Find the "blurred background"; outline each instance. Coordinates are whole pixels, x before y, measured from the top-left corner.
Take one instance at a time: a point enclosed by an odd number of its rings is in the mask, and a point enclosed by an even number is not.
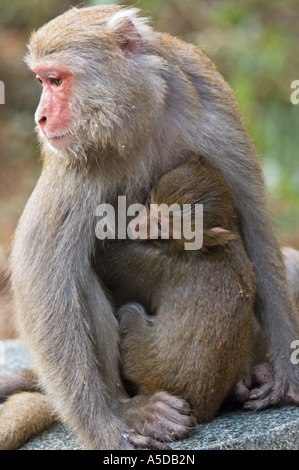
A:
[[[157,29],[177,35],[201,47],[216,63],[235,91],[244,117],[262,163],[271,200],[271,210],[281,242],[299,248],[299,105],[293,105],[290,100],[292,80],[299,80],[299,0],[213,0],[140,0],[136,2],[123,0],[121,4],[134,5],[141,9],[144,15],[152,17],[152,23]],[[9,244],[19,216],[40,172],[39,156],[33,130],[33,114],[39,99],[40,88],[26,68],[22,61],[26,48],[26,41],[31,31],[67,9],[71,5],[94,5],[114,2],[94,0],[83,2],[63,0],[0,0],[0,79],[5,83],[5,104],[0,105],[0,266],[6,260]]]

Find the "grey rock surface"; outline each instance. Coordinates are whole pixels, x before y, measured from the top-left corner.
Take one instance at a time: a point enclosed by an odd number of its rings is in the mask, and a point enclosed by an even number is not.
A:
[[[299,407],[285,403],[283,406],[253,413],[240,410],[222,412],[212,422],[197,426],[189,438],[176,442],[171,445],[174,450],[227,449],[244,449],[249,450],[260,449],[275,450],[286,449],[299,450]],[[25,450],[75,450],[84,448],[74,435],[62,425],[58,425],[27,442],[21,449]],[[0,376],[19,367],[28,367],[30,363],[26,349],[21,340],[0,341]]]

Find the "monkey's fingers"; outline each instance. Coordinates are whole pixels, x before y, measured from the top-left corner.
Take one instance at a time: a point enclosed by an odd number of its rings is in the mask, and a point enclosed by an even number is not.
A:
[[[142,435],[148,436],[156,440],[170,442],[188,435],[191,429],[195,424],[194,418],[190,414],[190,406],[183,400],[173,396],[165,392],[158,392],[149,396],[143,396],[139,395],[130,400],[129,406],[127,405],[120,410],[121,415],[127,420],[134,429]]]
[[[281,400],[284,395],[284,387],[283,382],[280,377],[273,375],[271,367],[269,364],[261,364],[255,368],[256,375],[255,377],[257,381],[261,384],[259,387],[255,388],[250,391],[249,400],[244,404],[244,408],[248,410],[254,411],[263,409],[272,406],[277,405]]]
[[[266,363],[256,365],[252,368],[250,376],[244,376],[236,383],[233,390],[235,395],[239,402],[244,403],[244,409],[251,410],[258,410],[275,405],[279,402],[283,394],[282,391],[282,384],[280,380],[275,380],[274,377],[271,365]]]
[[[233,388],[232,392],[236,399],[241,403],[245,403],[249,398],[250,390],[252,385],[251,376],[242,376],[236,383]]]
[[[270,387],[265,385],[259,389],[255,389],[259,392],[251,391],[256,393],[249,401],[245,402],[243,408],[247,410],[256,411],[264,409],[270,406],[274,406],[278,404],[281,400],[282,396],[280,390],[274,389],[270,385]]]
[[[251,390],[249,396],[249,400],[244,403],[243,408],[247,410],[254,411],[260,410],[268,407],[275,404],[276,398],[272,397],[271,390],[272,392],[272,384],[265,384],[256,389]]]
[[[124,448],[129,449],[133,448],[156,450],[171,450],[170,446],[169,445],[151,438],[139,435],[132,432],[132,434],[126,435],[122,437],[127,441],[129,445]]]

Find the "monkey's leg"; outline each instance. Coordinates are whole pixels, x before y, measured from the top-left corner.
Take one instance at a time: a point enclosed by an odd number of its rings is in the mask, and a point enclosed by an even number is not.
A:
[[[0,450],[11,450],[19,448],[23,444],[30,438],[39,433],[45,430],[54,424],[56,420],[47,398],[43,394],[36,392],[23,392],[12,395],[5,403],[3,409],[0,413]]]
[[[17,371],[0,377],[0,402],[2,402],[9,396],[15,393],[24,391],[29,392],[39,392],[41,391],[39,387],[38,380],[36,373],[32,370],[26,369],[21,369]]]
[[[191,427],[195,425],[195,421],[190,415],[190,407],[186,401],[162,391],[158,391],[150,395],[138,395],[128,400],[124,400],[118,411],[140,434],[149,435],[157,439],[162,439],[165,441],[172,441],[177,438],[181,438],[187,435],[190,431]],[[130,369],[134,369],[137,383],[145,377],[145,374],[151,374],[146,365],[149,352],[146,347],[147,341],[151,326],[154,322],[154,317],[147,315],[144,309],[140,304],[134,303],[129,303],[120,308],[117,314],[120,323],[121,335],[125,339],[121,347],[121,358],[126,371],[126,362]],[[134,358],[131,356],[132,349]]]
[[[276,405],[281,399],[280,391],[275,386],[274,379],[273,368],[267,361],[268,346],[266,338],[258,322],[255,321],[254,344],[253,348],[254,354],[254,362],[256,365],[251,369],[249,374],[241,378],[235,385],[233,389],[233,393],[239,402],[244,404],[244,408],[250,410],[258,410],[263,409],[272,405]],[[287,277],[292,294],[296,304],[299,318],[299,305],[298,301],[299,283],[299,251],[293,249],[285,246],[282,251],[287,272]],[[298,404],[298,400],[296,401],[293,396],[293,401]]]
[[[133,384],[137,384],[140,388],[140,383],[150,375],[150,380],[154,380],[153,371],[153,367],[154,355],[150,349],[150,344],[153,344],[152,337],[152,329],[150,326],[150,316],[146,314],[145,310],[139,303],[128,303],[120,308],[116,315],[120,324],[120,330],[121,342],[120,346],[121,358],[121,363],[125,377],[132,381]],[[157,388],[152,390],[153,392],[160,390]]]

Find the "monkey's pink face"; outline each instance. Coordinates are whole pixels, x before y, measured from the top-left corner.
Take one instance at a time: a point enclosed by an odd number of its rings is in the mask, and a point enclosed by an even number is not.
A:
[[[36,73],[38,80],[42,83],[43,89],[39,104],[35,114],[35,121],[38,126],[41,136],[46,139],[51,146],[57,149],[63,149],[71,143],[74,137],[74,131],[72,128],[73,121],[70,108],[71,99],[74,79],[72,74],[68,71],[49,62],[36,65],[32,70]]]

